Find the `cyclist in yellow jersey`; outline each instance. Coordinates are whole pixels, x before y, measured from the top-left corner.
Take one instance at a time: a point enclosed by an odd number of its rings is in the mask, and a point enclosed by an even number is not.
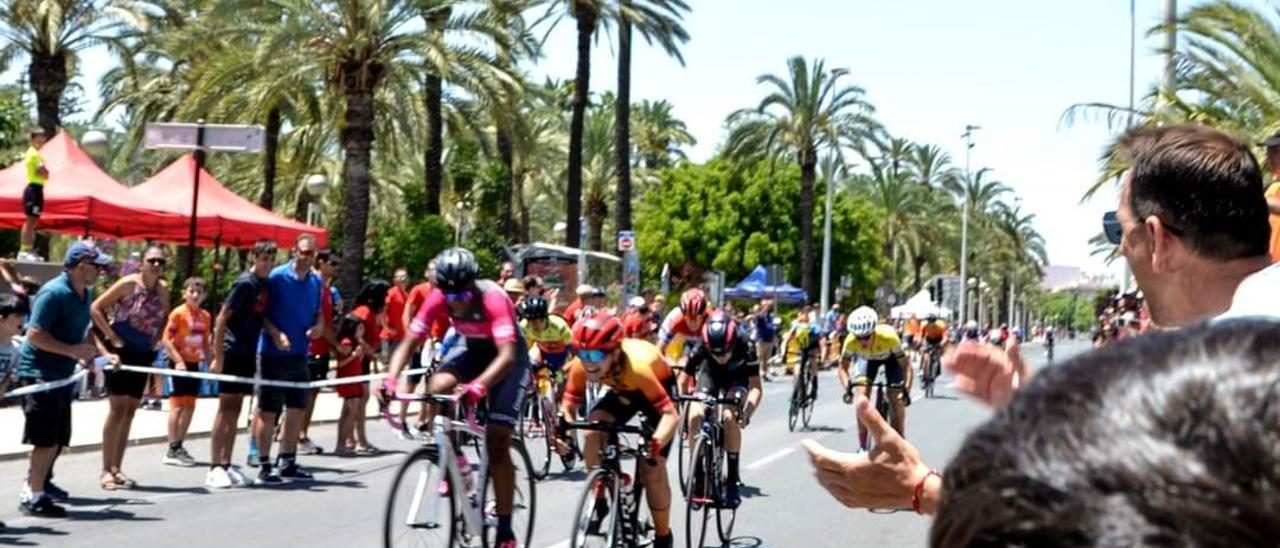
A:
[[[888,389],[890,405],[893,409],[891,425],[901,435],[905,436],[905,418],[913,377],[911,367],[896,330],[891,326],[879,323],[879,317],[873,309],[863,306],[851,312],[848,319],[848,335],[844,342],[839,370],[840,383],[846,388],[846,403],[852,403],[851,388],[864,397],[868,397],[869,386],[874,380],[880,367],[884,367]],[[847,369],[855,357],[862,357],[856,376],[851,379]],[[865,427],[859,424],[860,434],[865,434]]]
[[[571,353],[572,333],[566,321],[561,317],[549,314],[549,307],[546,300],[539,296],[530,296],[522,301],[517,309],[520,318],[520,327],[526,339],[532,365],[535,370],[542,367],[548,368],[553,374],[559,372]]]

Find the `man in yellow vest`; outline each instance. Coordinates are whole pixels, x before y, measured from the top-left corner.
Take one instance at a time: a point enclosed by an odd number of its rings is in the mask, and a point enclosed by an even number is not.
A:
[[[25,154],[24,162],[28,184],[23,192],[23,204],[25,219],[21,232],[19,260],[36,261],[43,260],[33,253],[36,226],[44,207],[44,187],[48,177],[48,171],[44,164],[40,150],[48,140],[48,135],[43,128],[36,126],[29,133],[30,145]]]

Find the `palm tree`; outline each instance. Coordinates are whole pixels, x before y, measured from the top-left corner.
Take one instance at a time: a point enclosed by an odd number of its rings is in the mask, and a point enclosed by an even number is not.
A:
[[[572,112],[569,133],[567,185],[565,191],[565,229],[566,246],[580,247],[582,234],[579,220],[582,215],[583,163],[583,142],[590,88],[590,68],[591,40],[602,18],[607,18],[606,6],[603,0],[557,0],[576,21],[576,45],[577,61],[573,91]]]
[[[28,82],[37,99],[38,124],[48,133],[56,132],[61,123],[62,96],[70,80],[70,68],[78,59],[79,52],[98,43],[111,40],[125,27],[142,27],[143,19],[138,3],[126,1],[96,0],[9,0],[0,7],[0,36],[7,44],[0,48],[0,59],[6,59],[21,51],[29,58],[27,74]]]
[[[635,123],[632,127],[632,141],[639,156],[640,163],[650,171],[673,165],[675,159],[682,159],[686,157],[680,147],[694,145],[697,141],[688,130],[686,124],[674,116],[672,104],[665,100],[654,101],[644,100],[635,108]]]
[[[328,92],[342,99],[339,144],[344,154],[342,185],[343,198],[342,247],[344,258],[338,272],[338,285],[342,291],[353,294],[359,289],[365,253],[365,244],[369,225],[372,160],[371,154],[375,137],[375,122],[378,118],[379,93],[388,85],[413,81],[415,57],[426,37],[410,23],[420,15],[418,3],[410,0],[345,0],[328,3],[317,3],[310,0],[275,0],[267,4],[280,13],[278,29],[273,38],[277,44],[304,52],[305,62],[293,69],[322,75]],[[257,2],[246,1],[250,10]]]
[[[684,0],[618,0],[616,19],[619,37],[616,114],[613,149],[617,182],[617,204],[616,230],[628,230],[632,228],[631,132],[630,117],[632,105],[630,97],[631,75],[631,40],[633,28],[649,43],[657,42],[669,56],[675,57],[683,66],[684,62],[677,43],[688,42],[689,36],[680,24],[681,12],[690,10]]]
[[[854,191],[865,196],[883,212],[884,255],[888,260],[884,265],[882,280],[885,287],[896,288],[897,269],[904,263],[901,255],[906,251],[911,231],[922,211],[924,192],[906,173],[894,171],[892,157],[887,157],[871,164],[871,176],[862,176],[854,179]]]
[[[860,87],[842,84],[842,80],[849,72],[845,69],[826,70],[824,62],[820,59],[810,63],[800,56],[788,60],[788,74],[784,77],[766,73],[757,78],[757,83],[770,85],[772,89],[756,108],[738,110],[729,116],[730,135],[724,149],[729,156],[739,158],[766,156],[775,158],[790,157],[801,167],[801,197],[797,215],[801,228],[801,256],[802,288],[810,295],[814,295],[814,270],[815,258],[813,237],[814,191],[819,156],[822,150],[840,146],[845,143],[856,144],[866,140],[879,131],[879,125],[871,116],[874,109],[865,99],[865,91]]]

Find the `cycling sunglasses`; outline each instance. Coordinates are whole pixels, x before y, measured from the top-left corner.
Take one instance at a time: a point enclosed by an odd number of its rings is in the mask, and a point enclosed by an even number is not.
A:
[[[467,302],[473,299],[473,292],[469,290],[465,290],[457,293],[443,293],[448,303],[452,303]]]
[[[1102,222],[1103,232],[1108,242],[1114,245],[1120,245],[1123,235],[1123,229],[1121,224],[1117,217],[1116,211],[1109,211],[1103,214]]]
[[[585,362],[602,362],[605,360],[607,353],[602,350],[579,350],[578,354],[581,360]]]

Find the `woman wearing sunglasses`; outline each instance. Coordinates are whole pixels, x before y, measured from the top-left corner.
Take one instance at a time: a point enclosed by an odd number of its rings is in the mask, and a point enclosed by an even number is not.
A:
[[[91,312],[94,324],[100,334],[100,350],[112,363],[146,367],[152,365],[160,348],[169,312],[169,298],[168,285],[163,278],[166,259],[162,248],[153,244],[144,251],[141,271],[122,278],[92,303]],[[132,421],[148,381],[147,374],[110,369],[106,373],[106,386],[111,406],[103,429],[103,467],[99,483],[104,490],[112,490],[133,487],[134,481],[120,471]]]
[[[488,395],[488,419],[486,437],[489,460],[495,485],[498,523],[497,548],[516,548],[516,538],[511,523],[515,479],[513,464],[510,459],[510,445],[516,419],[529,385],[529,365],[524,339],[517,328],[513,304],[501,286],[489,280],[477,280],[478,266],[473,253],[460,247],[444,250],[435,260],[434,286],[409,326],[407,336],[397,347],[391,361],[388,377],[378,397],[384,401],[399,388],[398,377],[419,342],[427,337],[431,325],[441,318],[448,318],[457,332],[463,337],[442,359],[440,370],[428,380],[428,391],[433,394],[458,392],[467,403],[474,404]]]
[[[674,376],[655,344],[639,339],[624,339],[622,323],[608,312],[598,312],[579,321],[573,328],[573,338],[578,357],[569,363],[566,387],[560,410],[569,421],[577,421],[579,406],[583,403],[588,380],[600,383],[611,388],[589,412],[588,420],[624,424],[641,412],[649,425],[656,425],[650,447],[656,461],[656,465],[642,465],[642,474],[656,535],[653,546],[657,548],[672,547],[672,536],[669,524],[671,493],[666,471],[666,458],[680,417],[669,395],[674,386]],[[583,453],[588,471],[598,466],[601,449],[608,438],[604,432],[589,432],[585,437]],[[569,448],[557,440],[557,452],[565,452]]]

